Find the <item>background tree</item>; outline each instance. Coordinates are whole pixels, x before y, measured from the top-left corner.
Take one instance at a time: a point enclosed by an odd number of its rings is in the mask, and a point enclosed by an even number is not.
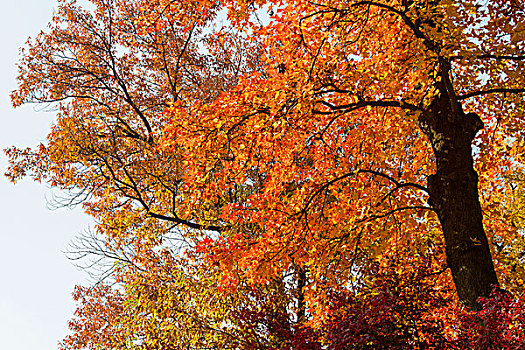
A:
[[[117,284],[116,291],[100,284],[91,289],[79,288],[73,298],[79,302],[76,319],[70,325],[73,334],[62,342],[62,348],[136,347],[174,344],[227,347],[240,342],[265,344],[275,338],[265,331],[264,318],[250,321],[251,332],[241,333],[234,313],[247,313],[272,294],[268,311],[279,306],[280,317],[288,318],[289,291],[284,288],[275,291],[262,289],[250,299],[221,296],[218,276],[213,276],[207,285],[202,280],[206,274],[216,272],[218,267],[192,264],[181,257],[181,251],[195,248],[194,238],[202,239],[206,234],[195,230],[206,226],[206,213],[195,213],[204,223],[193,223],[180,205],[184,203],[180,173],[183,169],[179,152],[162,152],[158,143],[165,120],[163,109],[178,101],[210,100],[234,83],[239,75],[251,70],[253,51],[247,51],[247,42],[239,40],[239,33],[206,34],[209,23],[215,16],[216,3],[201,9],[196,5],[126,1],[92,1],[93,7],[86,9],[72,1],[62,1],[48,31],[28,43],[20,65],[20,89],[12,94],[13,104],[30,103],[53,104],[58,110],[58,119],[46,143],[33,150],[12,148],[6,151],[14,162],[7,175],[14,181],[30,171],[37,181],[44,180],[71,193],[59,201],[58,205],[81,205],[98,221],[95,232],[86,234],[72,246],[71,258],[97,257],[88,266],[105,268],[98,277]],[[159,295],[166,296],[171,293],[171,298],[152,301],[150,296]],[[174,256],[162,255],[152,246],[170,251]],[[187,225],[191,230],[180,230],[176,225]],[[243,196],[240,190],[231,196]],[[230,320],[229,330],[223,325]]]

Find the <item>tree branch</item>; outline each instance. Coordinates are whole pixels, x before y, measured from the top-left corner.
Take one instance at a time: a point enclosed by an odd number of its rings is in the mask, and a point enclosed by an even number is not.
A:
[[[482,54],[484,55],[468,56],[464,56],[460,55],[450,56],[449,59],[452,60],[457,60],[473,58],[478,59],[485,59],[506,60],[515,60],[520,61],[525,60],[525,55],[502,55],[486,54]]]
[[[183,219],[182,219],[175,215],[173,216],[168,216],[148,211],[148,215],[154,218],[159,219],[184,225],[190,228],[201,230],[213,231],[218,232],[222,232],[229,228],[230,226],[205,225],[196,223]]]
[[[489,94],[496,93],[509,93],[513,94],[520,93],[525,93],[525,88],[492,88],[494,89],[483,90],[471,92],[463,95],[457,96],[458,100],[462,100],[467,99],[473,97]]]

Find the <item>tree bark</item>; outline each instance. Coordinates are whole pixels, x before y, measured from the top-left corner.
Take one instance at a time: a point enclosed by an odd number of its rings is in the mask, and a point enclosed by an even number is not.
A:
[[[474,113],[465,114],[460,104],[454,101],[444,83],[438,86],[440,93],[431,104],[429,110],[419,117],[419,126],[428,138],[432,146],[436,162],[436,173],[428,177],[429,203],[437,213],[444,235],[447,263],[451,271],[459,299],[463,305],[472,309],[479,309],[478,298],[482,296],[489,296],[493,288],[499,286],[493,263],[488,241],[483,227],[482,216],[478,190],[478,176],[473,164],[472,149],[472,142],[477,132],[483,128],[483,124],[479,116]]]
[[[305,301],[304,288],[307,282],[307,277],[306,272],[304,268],[299,266],[296,268],[297,278],[296,296],[297,300],[297,324],[302,324],[306,321],[305,314]]]

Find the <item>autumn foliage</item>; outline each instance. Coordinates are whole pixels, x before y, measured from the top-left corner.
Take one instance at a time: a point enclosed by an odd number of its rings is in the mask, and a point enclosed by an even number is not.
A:
[[[523,192],[525,110],[525,5],[522,0],[472,1],[433,0],[207,1],[90,0],[90,6],[71,0],[62,0],[48,28],[24,46],[19,64],[18,89],[11,94],[13,104],[42,103],[57,107],[57,119],[46,141],[33,149],[7,149],[12,164],[6,174],[13,182],[27,175],[63,190],[68,195],[59,205],[81,205],[95,220],[95,236],[76,245],[82,257],[91,254],[110,262],[104,282],[74,291],[78,309],[61,349],[176,349],[191,348],[238,349],[517,349],[524,343]]]

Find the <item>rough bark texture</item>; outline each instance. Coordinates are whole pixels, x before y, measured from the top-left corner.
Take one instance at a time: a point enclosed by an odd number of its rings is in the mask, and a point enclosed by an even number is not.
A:
[[[306,272],[304,268],[298,267],[297,270],[297,287],[296,291],[297,297],[297,322],[301,325],[305,320],[305,304],[304,287],[306,286],[307,280]]]
[[[477,132],[483,128],[483,123],[476,113],[465,114],[458,102],[455,106],[443,84],[440,88],[441,93],[432,103],[428,112],[420,116],[419,125],[430,141],[435,155],[436,163],[436,173],[428,177],[429,202],[437,213],[445,239],[447,263],[452,273],[458,296],[463,305],[473,309],[480,309],[476,301],[479,296],[487,296],[498,283],[487,238],[483,226],[478,190],[478,175],[474,168],[471,144]]]

